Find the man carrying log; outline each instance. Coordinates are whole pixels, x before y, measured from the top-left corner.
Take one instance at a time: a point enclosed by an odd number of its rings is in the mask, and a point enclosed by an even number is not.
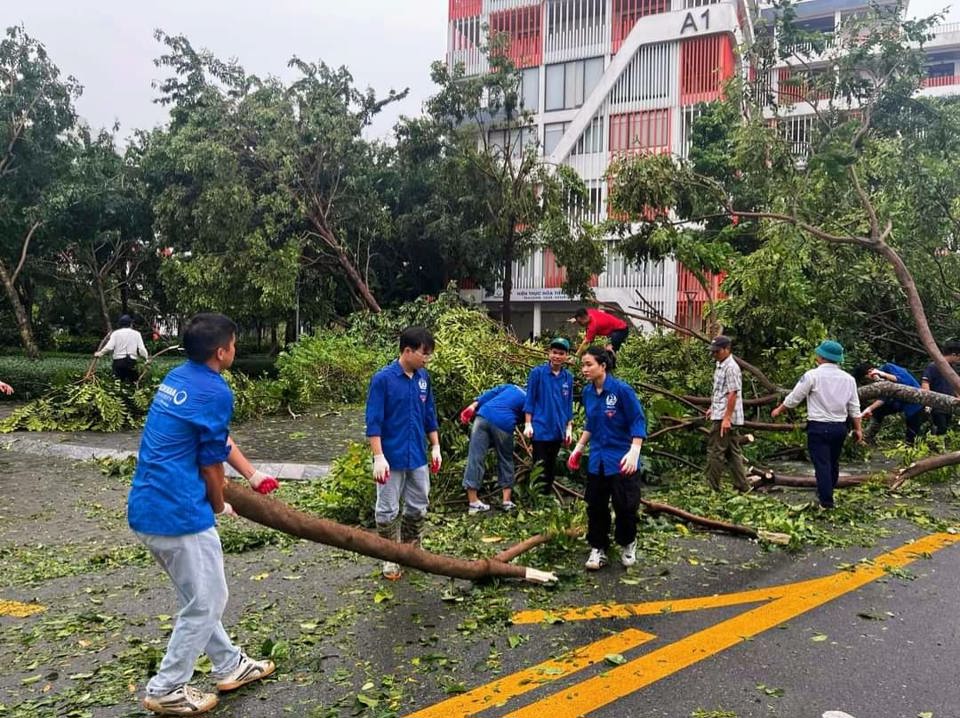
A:
[[[151,404],[141,439],[137,465],[128,500],[128,523],[173,582],[181,605],[164,657],[156,674],[148,681],[144,707],[160,715],[197,715],[216,707],[219,698],[188,685],[201,651],[207,653],[213,666],[211,674],[220,692],[230,691],[274,673],[273,662],[253,660],[231,641],[220,621],[228,596],[221,545],[214,516],[233,514],[231,506],[224,501],[224,460],[240,470],[262,494],[276,487],[276,480],[256,472],[227,435],[233,408],[233,394],[220,374],[232,365],[235,354],[236,325],[223,314],[199,314],[190,321],[182,339],[189,361],[171,370],[162,381]]]
[[[788,409],[794,408],[806,399],[808,412],[807,431],[808,451],[815,470],[819,506],[823,509],[834,509],[833,493],[839,479],[839,462],[842,446],[847,435],[847,419],[852,420],[857,441],[863,441],[860,406],[856,383],[853,377],[838,366],[843,362],[844,352],[842,345],[835,341],[825,340],[815,350],[816,368],[806,372],[782,403],[772,410],[771,415],[775,418]]]
[[[925,391],[932,391],[956,397],[956,392],[950,383],[932,361],[924,370],[921,380],[921,388]],[[949,426],[951,414],[946,412],[936,410],[928,407],[927,411],[930,415],[933,435],[941,435],[946,434]],[[957,366],[960,362],[960,341],[947,341],[942,348],[942,352],[946,361],[960,370]]]
[[[429,472],[439,473],[442,461],[439,442],[438,425],[431,383],[425,368],[435,348],[435,341],[430,332],[421,327],[407,327],[399,337],[399,358],[378,372],[371,379],[366,406],[366,432],[373,455],[373,475],[377,485],[375,512],[378,533],[390,541],[418,544],[428,506],[430,485]],[[399,563],[384,561],[381,575],[390,580],[397,580],[403,575]],[[425,449],[425,440],[428,436],[432,447],[429,471]],[[401,518],[401,499],[404,505]]]

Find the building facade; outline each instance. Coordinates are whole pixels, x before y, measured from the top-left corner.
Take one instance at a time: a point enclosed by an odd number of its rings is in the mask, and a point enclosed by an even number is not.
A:
[[[533,127],[524,142],[536,143],[547,162],[572,166],[586,183],[589,199],[585,217],[594,222],[608,218],[608,168],[613,160],[635,153],[668,153],[686,157],[691,128],[700,104],[719,98],[726,81],[743,71],[735,48],[753,39],[754,20],[766,12],[739,0],[449,0],[447,64],[463,63],[468,74],[483,73],[488,67],[483,49],[492,33],[507,33],[511,39],[505,51],[521,71],[523,107],[533,114]],[[699,326],[708,295],[719,293],[717,280],[706,291],[674,260],[632,265],[619,254],[615,239],[606,244],[606,269],[592,281],[597,300],[627,308],[645,302],[667,318],[687,326]],[[564,274],[549,250],[539,250],[514,267],[512,303],[518,335],[554,327],[571,314],[574,303],[561,290]],[[945,26],[930,45],[930,73],[924,93],[952,93],[960,83],[960,27]],[[813,29],[834,32],[848,15],[868,5],[864,0],[809,0],[798,5],[798,16]],[[782,115],[785,129],[801,155],[814,108],[799,97]],[[499,290],[469,289],[465,294],[496,309],[503,295]],[[786,80],[794,70],[785,62],[770,78],[774,90],[796,86]]]

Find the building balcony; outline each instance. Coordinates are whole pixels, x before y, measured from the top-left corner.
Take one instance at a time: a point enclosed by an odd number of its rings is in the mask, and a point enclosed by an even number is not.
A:
[[[922,88],[935,88],[960,85],[960,75],[941,75],[937,76],[926,77],[922,81]]]

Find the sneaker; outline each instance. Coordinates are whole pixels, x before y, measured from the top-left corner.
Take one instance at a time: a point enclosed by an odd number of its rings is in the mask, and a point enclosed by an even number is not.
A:
[[[589,570],[598,570],[607,564],[607,555],[603,549],[593,548],[584,566]]]
[[[382,567],[382,576],[389,580],[399,580],[402,576],[402,570],[399,564],[388,561],[384,561]]]
[[[469,503],[468,508],[468,514],[473,515],[479,513],[485,512],[490,510],[491,506],[478,500],[474,502]]]
[[[221,692],[228,692],[254,681],[267,677],[275,671],[275,664],[269,660],[257,661],[250,658],[241,650],[239,663],[235,669],[225,676],[217,680],[217,689]]]
[[[517,508],[516,504],[512,501],[503,501],[501,507],[504,512],[509,512],[514,510]]]
[[[205,693],[189,685],[184,685],[166,694],[158,696],[146,696],[143,702],[145,708],[159,715],[196,715],[204,713],[216,707],[218,703],[218,697],[212,693]]]
[[[636,562],[636,539],[629,544],[621,547],[621,562],[624,567],[628,567],[633,566]]]

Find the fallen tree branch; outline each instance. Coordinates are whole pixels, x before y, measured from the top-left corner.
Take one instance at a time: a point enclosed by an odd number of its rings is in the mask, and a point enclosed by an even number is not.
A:
[[[902,469],[897,470],[890,476],[888,485],[891,490],[895,490],[908,480],[927,472],[946,467],[960,465],[960,451],[955,451],[919,460]]]
[[[502,577],[522,579],[536,583],[554,583],[557,579],[554,574],[493,559],[481,559],[470,561],[428,552],[411,543],[397,543],[366,531],[309,515],[280,502],[260,495],[251,489],[235,482],[228,482],[224,490],[225,498],[239,515],[254,522],[294,536],[386,561],[391,561],[427,572],[461,579],[476,580],[489,577]]]
[[[641,503],[647,512],[652,514],[665,513],[675,516],[693,524],[712,530],[719,531],[780,544],[788,544],[790,540],[789,535],[781,533],[755,529],[750,527],[703,517],[696,515],[668,504],[654,502],[641,498]]]
[[[558,534],[554,532],[550,532],[543,534],[538,534],[527,539],[495,555],[491,560],[507,563],[521,554],[556,538]],[[581,527],[571,527],[563,532],[563,535],[569,538],[576,538],[582,535],[585,530]]]
[[[920,404],[945,413],[960,414],[960,397],[925,390],[893,382],[879,381],[859,388],[858,394],[862,404],[878,399],[893,399],[908,403]]]
[[[773,393],[758,397],[742,400],[743,406],[761,406],[776,403],[782,394]],[[685,395],[679,398],[688,403],[700,406],[710,406],[712,402],[712,397],[705,397]]]

